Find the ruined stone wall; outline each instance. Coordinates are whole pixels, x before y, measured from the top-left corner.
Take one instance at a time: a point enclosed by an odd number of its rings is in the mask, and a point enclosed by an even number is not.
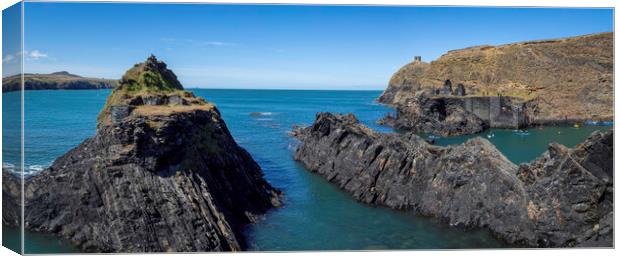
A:
[[[493,96],[480,96],[478,97],[447,97],[444,101],[448,104],[454,104],[459,105],[468,111],[474,114],[481,119],[489,124],[490,127],[495,128],[520,128],[526,126],[526,120],[524,112],[525,108],[524,103],[516,103],[511,97]]]

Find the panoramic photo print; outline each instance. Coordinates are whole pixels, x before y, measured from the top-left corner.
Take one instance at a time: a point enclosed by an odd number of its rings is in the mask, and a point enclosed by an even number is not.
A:
[[[554,248],[614,248],[613,130],[614,120],[614,8],[563,8],[214,4],[45,2],[25,1],[2,11],[2,245],[18,253],[129,253],[162,252],[391,250]]]

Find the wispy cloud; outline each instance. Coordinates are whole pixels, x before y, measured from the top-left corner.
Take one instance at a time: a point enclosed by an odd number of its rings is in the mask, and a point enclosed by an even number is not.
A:
[[[208,45],[219,46],[233,45],[235,44],[223,42],[217,41],[205,41],[204,44]]]
[[[25,52],[27,56],[31,58],[36,60],[42,58],[47,58],[49,54],[41,52],[38,50],[34,50],[30,52]]]
[[[9,63],[13,61],[14,59],[15,61],[15,56],[11,54],[6,54],[2,59],[2,63]]]
[[[162,41],[166,43],[173,44],[183,45],[202,46],[235,46],[240,44],[230,42],[216,41],[209,41],[201,40],[189,39],[167,38],[161,38]]]

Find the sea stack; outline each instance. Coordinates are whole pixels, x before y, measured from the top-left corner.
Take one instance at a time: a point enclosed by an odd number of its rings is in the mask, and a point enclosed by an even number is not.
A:
[[[532,162],[518,166],[512,163],[486,139],[476,137],[458,145],[444,147],[431,145],[415,134],[384,134],[375,132],[362,124],[352,115],[319,113],[311,126],[297,129],[293,134],[302,142],[293,156],[309,170],[317,173],[346,191],[359,201],[375,205],[382,205],[401,210],[410,210],[426,216],[432,216],[457,227],[466,228],[485,228],[510,244],[528,247],[613,247],[613,131],[603,133],[595,132],[584,142],[571,149],[552,143],[544,154]]]
[[[25,181],[25,229],[52,233],[69,240],[86,252],[180,252],[236,251],[244,249],[244,241],[240,231],[244,225],[255,221],[270,208],[280,205],[280,192],[265,181],[261,169],[248,153],[235,142],[217,108],[212,104],[186,91],[166,64],[151,56],[143,63],[137,64],[127,71],[109,97],[99,117],[96,134],[54,161],[51,167]]]

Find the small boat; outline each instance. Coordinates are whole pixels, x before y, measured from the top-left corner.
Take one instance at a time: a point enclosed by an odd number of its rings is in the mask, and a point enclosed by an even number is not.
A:
[[[531,134],[526,130],[518,130],[520,131],[514,133],[517,135],[522,136],[527,136]]]
[[[573,127],[576,128],[580,128],[580,125],[578,124],[574,124]]]

